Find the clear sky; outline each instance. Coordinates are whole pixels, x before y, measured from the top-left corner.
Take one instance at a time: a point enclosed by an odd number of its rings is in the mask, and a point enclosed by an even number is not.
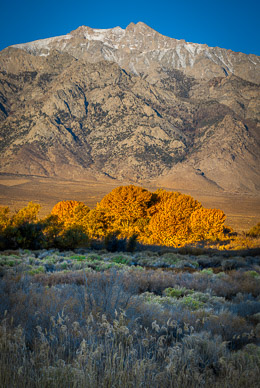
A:
[[[123,28],[132,22],[142,21],[162,34],[178,39],[184,39],[189,42],[200,43],[205,43],[212,47],[217,46],[236,51],[260,55],[260,0],[189,0],[185,1],[167,0],[130,0],[125,2],[121,0],[45,0],[41,1],[33,0],[2,0],[0,10],[1,14],[0,31],[0,50],[12,44],[22,43],[39,39],[66,34],[80,26],[84,25],[94,28],[109,28],[119,26]]]

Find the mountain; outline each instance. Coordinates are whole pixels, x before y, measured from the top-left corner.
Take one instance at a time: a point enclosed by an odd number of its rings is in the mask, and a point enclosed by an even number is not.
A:
[[[260,186],[259,168],[260,164],[259,137],[260,102],[259,95],[260,67],[260,57],[178,40],[163,36],[143,23],[131,24],[124,30],[119,27],[105,30],[98,30],[83,26],[66,35],[8,47],[0,52],[0,125],[1,149],[0,172],[7,173],[43,176],[53,176],[72,179],[103,178],[139,182],[148,181],[170,187],[178,184],[184,187],[204,187],[210,190],[246,193],[258,193]]]
[[[51,50],[56,50],[67,53],[78,59],[83,59],[94,64],[103,60],[114,62],[127,71],[137,75],[147,76],[150,82],[162,77],[156,74],[158,70],[170,71],[174,69],[180,69],[187,75],[199,79],[210,79],[217,76],[225,76],[233,74],[252,82],[260,83],[260,58],[255,55],[248,55],[219,48],[211,48],[204,44],[196,44],[170,38],[162,35],[140,21],[138,24],[131,23],[125,30],[119,27],[102,30],[82,26],[66,35],[13,46],[25,50],[31,54],[39,56],[48,56]]]

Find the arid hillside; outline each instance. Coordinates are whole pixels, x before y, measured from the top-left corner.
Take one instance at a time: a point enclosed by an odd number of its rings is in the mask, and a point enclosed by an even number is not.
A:
[[[219,194],[259,195],[260,182],[259,171],[260,160],[259,143],[259,57],[177,40],[163,36],[142,23],[132,24],[125,29],[97,30],[82,26],[68,35],[10,47],[0,52],[0,128],[1,146],[0,172],[34,177],[55,178],[60,180],[109,182],[116,185],[128,182],[179,189]]]

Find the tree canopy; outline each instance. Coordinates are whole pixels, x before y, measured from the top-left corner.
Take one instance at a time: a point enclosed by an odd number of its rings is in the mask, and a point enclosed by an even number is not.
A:
[[[90,210],[88,206],[87,206],[82,202],[80,201],[68,200],[66,201],[61,201],[56,204],[53,208],[51,212],[51,214],[58,217],[58,221],[62,222],[63,223],[65,228],[67,228],[73,226],[79,226],[79,225],[83,226],[86,220],[86,217]]]
[[[24,247],[29,241],[32,246],[37,236],[48,244],[60,247],[83,244],[89,239],[106,239],[110,236],[118,236],[118,238],[134,238],[143,243],[179,247],[196,241],[221,239],[224,235],[224,228],[225,216],[222,210],[214,209],[206,209],[196,200],[190,196],[176,192],[172,192],[160,189],[152,193],[144,188],[132,185],[116,187],[100,201],[95,208],[90,210],[83,202],[71,200],[58,202],[53,208],[50,215],[42,219],[37,218],[41,205],[30,202],[27,206],[12,215],[8,207],[0,207],[0,234],[7,237],[8,242],[13,241],[13,246],[19,245],[21,241]]]
[[[103,209],[108,212],[112,219],[111,222],[111,226],[113,230],[118,230],[123,235],[127,237],[141,232],[144,222],[148,216],[148,210],[152,203],[152,193],[143,188],[132,185],[121,186],[114,189],[102,199],[98,207]]]
[[[148,225],[148,229],[147,242],[154,244],[159,244],[175,246],[182,245],[190,240],[191,231],[190,218],[194,211],[202,207],[202,206],[198,201],[193,199],[191,196],[182,194],[177,192],[168,192],[164,190],[159,190],[155,192],[156,198],[156,203],[150,208],[151,218]]]

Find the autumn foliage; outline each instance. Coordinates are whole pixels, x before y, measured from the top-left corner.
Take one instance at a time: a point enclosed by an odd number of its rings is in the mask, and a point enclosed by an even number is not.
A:
[[[104,197],[98,206],[100,208],[110,215],[111,219],[110,224],[110,229],[114,231],[119,231],[122,236],[129,237],[135,234],[140,235],[144,233],[144,226],[147,222],[148,218],[149,210],[152,204],[152,193],[140,187],[131,185],[127,186],[121,186],[115,189]]]
[[[88,213],[90,209],[83,202],[71,200],[66,200],[68,201],[61,201],[57,203],[54,207],[51,212],[51,215],[57,216],[59,221],[63,223],[66,229],[68,227],[81,225],[83,224]]]
[[[52,210],[50,215],[41,220],[37,219],[40,205],[31,203],[11,216],[8,208],[0,208],[0,234],[8,235],[17,233],[21,236],[34,230],[36,239],[45,240],[47,245],[62,247],[71,245],[76,246],[87,242],[87,237],[91,239],[108,239],[110,235],[123,239],[129,239],[134,236],[140,243],[179,247],[202,240],[215,240],[223,238],[225,215],[221,210],[204,208],[199,202],[190,196],[176,192],[171,192],[160,189],[153,193],[143,188],[132,185],[116,187],[100,201],[94,209],[90,209],[83,202],[70,200],[58,202]],[[25,241],[22,236],[19,241]],[[67,244],[63,243],[67,238]]]
[[[154,244],[161,244],[171,246],[175,246],[184,245],[191,240],[191,221],[190,223],[191,216],[197,209],[201,208],[201,204],[188,195],[181,194],[177,192],[168,192],[164,190],[159,190],[155,192],[156,198],[156,202],[150,209],[151,217],[148,225],[147,242]]]
[[[102,215],[103,222],[105,227],[101,229],[105,235],[112,232],[118,232],[119,236],[128,238],[136,234],[140,242],[148,244],[154,244],[172,246],[176,247],[203,240],[215,240],[223,237],[225,216],[221,210],[215,209],[204,209],[201,204],[190,196],[176,192],[170,192],[160,189],[153,193],[143,188],[132,185],[127,186],[121,186],[115,189],[103,198],[97,206],[95,211]],[[100,225],[100,218],[98,224]]]

